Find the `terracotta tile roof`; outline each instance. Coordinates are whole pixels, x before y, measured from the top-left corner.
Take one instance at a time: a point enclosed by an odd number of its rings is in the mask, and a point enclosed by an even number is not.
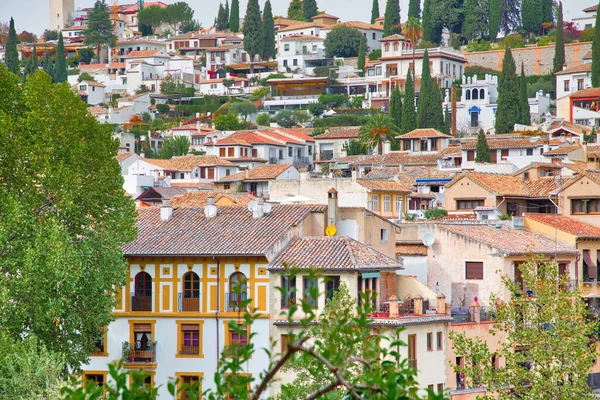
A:
[[[544,224],[583,239],[600,239],[600,228],[590,224],[575,220],[565,216],[552,214],[530,213],[525,214],[525,218]]]
[[[585,173],[587,169],[587,164],[584,162],[579,162],[565,163],[567,162],[559,164],[561,165],[561,166],[570,170],[578,174],[585,174]]]
[[[181,126],[173,127],[171,130],[175,131],[182,130],[199,131],[209,133],[215,132],[219,132],[220,131],[214,129],[203,126],[198,127],[196,124],[186,124]]]
[[[586,88],[588,89],[583,89],[574,93],[569,96],[569,98],[573,98],[594,97],[600,97],[600,88]]]
[[[542,177],[536,180],[524,181],[524,184],[528,192],[530,197],[546,198],[550,195],[558,194],[563,189],[579,179],[579,177],[562,177],[558,176],[556,177]]]
[[[499,137],[497,138],[488,136],[486,139],[490,149],[501,149],[524,148],[532,148],[542,146],[546,141],[542,139],[536,140],[529,137]],[[468,150],[475,149],[477,141],[476,139],[470,139],[461,141],[461,149]],[[501,134],[496,136],[502,136]]]
[[[100,87],[101,88],[105,88],[106,86],[104,84],[97,82],[89,80],[84,80],[86,81],[82,81],[86,84],[90,86]]]
[[[461,220],[470,219],[475,220],[478,216],[474,213],[451,213],[441,219],[446,220]]]
[[[544,155],[567,155],[571,152],[581,149],[581,146],[577,145],[568,145],[564,146],[560,146],[554,149],[544,152]]]
[[[154,201],[159,201],[163,199],[170,199],[176,196],[181,195],[187,193],[187,189],[179,187],[150,187],[140,194],[135,200]]]
[[[293,34],[294,35],[289,35],[282,38],[280,41],[284,42],[289,41],[324,41],[324,39],[319,37],[309,35]]]
[[[271,180],[276,178],[288,169],[293,167],[289,164],[267,164],[269,165],[258,166],[249,170],[248,171],[249,175],[250,176],[246,177],[246,171],[244,171],[228,176],[222,178],[219,182],[229,182],[246,181],[267,180]]]
[[[287,136],[277,132],[278,131],[255,131],[255,133],[261,136],[265,137],[265,136],[270,139],[274,139],[282,143],[288,143],[301,145],[305,143],[304,142],[296,138]],[[235,138],[235,133],[234,136]]]
[[[356,271],[390,269],[402,269],[402,262],[394,260],[368,246],[348,237],[340,236],[338,237],[310,237],[294,238],[280,254],[269,265],[268,270],[282,270],[286,268],[315,268],[327,271]]]
[[[286,26],[295,25],[304,22],[295,20],[279,17],[277,17],[274,21],[274,25],[282,25]]]
[[[422,154],[416,153],[412,153],[408,151],[393,151],[381,156],[372,156],[361,161],[360,164],[378,164],[386,166],[392,166],[401,165],[410,166],[437,165],[437,160],[439,157],[438,153],[428,153]]]
[[[577,255],[578,251],[574,248],[560,241],[555,244],[554,240],[543,235],[523,230],[516,230],[505,227],[497,228],[489,225],[449,224],[438,224],[439,228],[464,237],[468,239],[500,250],[501,252],[510,256],[534,254],[550,254]]]
[[[255,132],[237,132],[228,137],[232,138],[241,139],[252,145],[261,145],[268,144],[266,145],[285,146],[286,145],[284,141],[278,140],[272,137],[268,137],[259,134]]]
[[[92,114],[108,114],[108,110],[105,108],[97,106],[93,106],[88,108],[88,112]]]
[[[512,175],[516,176],[521,174],[526,171],[536,168],[555,169],[559,170],[562,169],[562,166],[558,164],[554,163],[538,162],[531,162],[530,164],[523,167],[513,173]]]
[[[123,153],[119,153],[115,156],[116,160],[120,162],[134,155],[136,153],[130,152],[121,152]]]
[[[276,129],[277,132],[283,133],[287,135],[289,135],[301,140],[309,142],[315,142],[314,138],[305,132],[299,129],[298,130],[294,129]],[[308,131],[312,132],[312,129]]]
[[[160,207],[148,207],[139,209],[137,221],[138,235],[136,240],[123,246],[124,254],[128,256],[143,255],[265,255],[274,245],[278,244],[291,228],[302,221],[313,211],[325,212],[326,206],[280,205],[273,205],[271,212],[258,219],[253,218],[252,213],[243,207],[217,206],[217,216],[210,219],[206,218],[203,208],[174,208],[172,218],[163,222],[160,217]]]
[[[161,159],[156,159],[144,158],[140,160],[143,161],[162,169],[172,170],[176,170],[178,168],[175,168],[173,164],[172,165],[171,160]]]
[[[396,40],[401,41],[399,40],[404,40],[404,36],[402,35],[395,34],[393,35],[387,36],[379,40],[380,42],[387,41],[392,41]]]
[[[160,51],[161,50],[144,50],[142,51],[131,51],[131,52],[127,54],[125,58],[143,58],[156,56]]]
[[[420,243],[396,243],[396,255],[403,256],[427,256],[427,247]]]
[[[171,198],[171,207],[204,207],[207,203],[209,197],[213,197],[216,203],[224,197],[234,203],[235,206],[247,207],[250,202],[257,199],[256,197],[250,194],[246,193],[212,190],[202,190],[198,191],[191,191],[182,195]]]
[[[236,167],[236,165],[227,160],[214,155],[203,155],[201,156],[189,155],[187,156],[180,156],[174,157],[170,160],[173,166],[177,169],[181,171],[190,171],[194,168],[198,166],[223,166]]]
[[[356,164],[360,164],[367,160],[371,160],[374,156],[366,155],[350,155],[352,156],[341,157],[332,159],[331,162],[336,163],[347,163],[352,165]]]
[[[367,23],[360,21],[349,21],[339,24],[342,25],[349,26],[358,29],[383,31],[383,27],[378,25],[375,25]]]
[[[323,18],[330,19],[339,19],[339,17],[331,15],[331,14],[324,13],[320,13],[310,18],[313,19]]]
[[[302,23],[303,22],[296,24],[288,26],[284,28],[278,30],[278,32],[285,32],[303,29],[306,29],[316,27],[323,28],[324,26],[323,25],[312,22],[306,22]]]
[[[589,51],[585,54],[583,58],[584,60],[587,59],[592,59],[592,50]]]
[[[359,138],[359,133],[360,127],[342,127],[338,128],[330,128],[329,132],[313,137],[317,140],[340,139]]]
[[[583,8],[583,12],[594,12],[598,10],[598,4],[594,4],[596,5],[593,5],[584,9]]]
[[[590,63],[584,63],[579,65],[565,69],[561,70],[554,75],[562,75],[573,74],[583,72],[591,72],[591,68],[592,64]]]
[[[450,183],[446,184],[446,188],[452,187],[464,178],[467,178],[487,190],[497,195],[503,196],[520,197],[543,197],[545,198],[572,183],[572,179],[579,179],[577,178],[569,178],[557,176],[553,177],[543,177],[536,180],[524,180],[522,177],[504,174],[469,172],[465,172],[455,177]]]
[[[253,162],[266,163],[269,161],[268,160],[263,158],[257,157],[253,157],[247,156],[249,157],[244,157],[228,158],[228,160],[235,163],[236,162]]]
[[[442,150],[439,154],[439,158],[450,157],[461,157],[462,155],[462,151],[460,147],[461,146],[449,146]]]
[[[414,191],[412,192],[411,192],[409,196],[410,198],[429,199],[434,199],[437,197],[432,193],[422,193]]]
[[[217,143],[209,142],[212,145],[217,146],[215,147],[222,146],[241,146],[252,147],[252,145],[246,141],[240,138],[232,137],[227,137],[227,138],[220,140],[217,141]]]
[[[399,139],[408,139],[429,138],[435,137],[448,138],[454,138],[450,135],[448,135],[433,129],[427,128],[429,129],[416,129],[403,135],[396,136]]]
[[[375,191],[396,192],[409,193],[413,190],[411,186],[406,182],[397,181],[392,179],[388,180],[358,179],[357,183],[370,190]]]

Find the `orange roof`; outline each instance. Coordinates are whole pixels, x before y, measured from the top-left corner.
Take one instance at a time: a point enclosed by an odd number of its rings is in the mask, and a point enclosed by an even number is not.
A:
[[[234,145],[241,146],[252,147],[252,145],[246,141],[242,139],[233,137],[229,137],[218,141],[217,142],[214,146],[236,146]]]
[[[277,129],[278,132],[282,132],[288,135],[290,135],[302,140],[309,142],[314,142],[314,138],[298,130],[290,129]]]
[[[541,146],[547,142],[545,139],[540,139],[536,140],[530,137],[522,136],[515,136],[501,137],[504,135],[495,135],[496,137],[486,137],[489,149],[501,149],[524,148],[532,148]],[[461,148],[464,150],[476,149],[477,139],[461,140]]]
[[[334,139],[359,138],[359,133],[360,127],[342,127],[338,128],[330,128],[329,132],[316,136],[315,135],[315,140]]]
[[[119,162],[124,160],[134,155],[136,153],[128,152],[121,152],[123,153],[118,153],[115,157]]]
[[[452,138],[452,136],[446,134],[430,128],[425,129],[416,129],[403,135],[396,136],[400,139],[412,139],[436,137],[448,138]]]
[[[156,54],[160,52],[160,50],[145,50],[143,51],[131,51],[131,52],[127,54],[125,58],[139,58],[152,57],[156,55]]]
[[[524,217],[549,226],[578,237],[579,238],[586,238],[593,239],[600,238],[600,228],[595,226],[560,215],[552,214],[528,213]]]
[[[304,22],[306,23],[301,23],[293,25],[281,29],[277,32],[284,32],[297,30],[302,29],[314,28],[315,27],[324,28],[324,26],[323,25],[312,22]]]
[[[233,203],[232,206],[236,206],[247,207],[250,202],[256,199],[256,197],[250,194],[246,193],[212,190],[201,190],[199,191],[192,191],[180,196],[176,196],[171,199],[171,205],[174,207],[204,207],[207,203],[209,197],[213,197],[216,202],[225,197]]]
[[[323,40],[325,39],[314,36],[309,35],[293,34],[294,35],[289,35],[282,38],[281,41],[325,41]]]
[[[382,180],[364,179],[360,179],[356,181],[364,187],[370,190],[378,191],[391,192],[396,192],[411,193],[413,189],[410,186],[407,182],[401,183],[401,181],[392,180]]]
[[[380,42],[389,41],[399,40],[403,40],[405,39],[403,35],[394,34],[383,38],[379,40]]]
[[[240,172],[229,176],[224,177],[218,182],[234,182],[241,181],[264,180],[270,180],[276,178],[288,169],[293,167],[289,164],[267,164],[269,165],[258,166],[249,170]],[[248,177],[247,178],[246,173],[248,173]]]
[[[339,24],[343,25],[359,29],[370,30],[374,30],[383,31],[383,27],[378,25],[375,25],[367,23],[360,21],[349,21]]]
[[[330,14],[325,13],[321,13],[316,15],[311,18],[313,20],[321,18],[330,19],[339,19],[339,18]]]
[[[600,97],[600,88],[588,88],[576,92],[570,95],[569,98],[574,98],[593,97]]]
[[[544,152],[544,155],[566,155],[570,153],[571,152],[581,149],[581,146],[577,145],[567,145],[565,146],[560,146],[554,149]]]
[[[295,139],[285,135],[280,134],[275,131],[256,131],[256,133],[263,136],[265,135],[276,140],[280,141],[284,143],[288,143],[301,145],[304,144],[302,141]]]
[[[403,256],[412,256],[416,255],[427,256],[427,247],[420,243],[396,243],[396,254]]]
[[[592,64],[590,63],[585,63],[572,67],[564,69],[556,73],[555,75],[561,75],[572,74],[582,72],[591,72],[591,68]]]

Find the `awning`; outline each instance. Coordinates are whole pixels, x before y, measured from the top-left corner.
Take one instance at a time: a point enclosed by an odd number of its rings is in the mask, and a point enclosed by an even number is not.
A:
[[[349,163],[337,163],[337,162],[331,165],[330,169],[349,169],[350,167]]]
[[[362,277],[363,279],[380,278],[380,272],[364,272],[362,273]]]

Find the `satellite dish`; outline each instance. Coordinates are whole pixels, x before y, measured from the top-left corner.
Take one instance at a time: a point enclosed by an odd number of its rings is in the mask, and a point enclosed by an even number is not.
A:
[[[215,206],[213,205],[207,205],[204,210],[206,218],[212,218],[216,216],[217,210]]]
[[[337,230],[335,226],[335,225],[328,225],[325,231],[326,236],[335,236],[336,232],[337,234]]]
[[[272,205],[269,203],[264,203],[263,206],[263,210],[266,214],[267,213],[271,212],[272,208]]]
[[[423,236],[422,241],[423,245],[427,246],[428,247],[434,244],[435,240],[434,234],[428,233]]]
[[[257,209],[258,205],[258,202],[255,200],[248,202],[248,209],[249,211],[253,211]]]

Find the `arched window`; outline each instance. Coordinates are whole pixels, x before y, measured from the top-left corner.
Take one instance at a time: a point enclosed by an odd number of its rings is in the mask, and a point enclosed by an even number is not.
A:
[[[482,89],[480,89],[480,94],[479,98],[481,99],[485,99],[485,91],[482,87]]]
[[[393,49],[394,51],[398,51],[399,49],[399,43],[395,42],[393,45]]]
[[[470,100],[471,98],[471,91],[467,89],[466,92],[466,100]]]
[[[478,94],[478,92],[479,94],[478,89],[473,89],[472,95],[472,99],[475,100],[477,100],[479,98]]]
[[[389,52],[390,48],[390,44],[388,43],[386,43],[384,47],[385,51],[388,52]]]
[[[135,278],[135,296],[152,296],[152,278],[147,272],[143,271],[137,274]]]
[[[200,286],[200,282],[199,277],[195,272],[191,271],[186,273],[183,277],[183,295],[181,301],[181,311],[199,311]]]
[[[229,309],[240,310],[242,304],[247,298],[247,278],[243,273],[239,272],[235,272],[230,276],[229,283],[229,287],[230,291],[229,296]]]

